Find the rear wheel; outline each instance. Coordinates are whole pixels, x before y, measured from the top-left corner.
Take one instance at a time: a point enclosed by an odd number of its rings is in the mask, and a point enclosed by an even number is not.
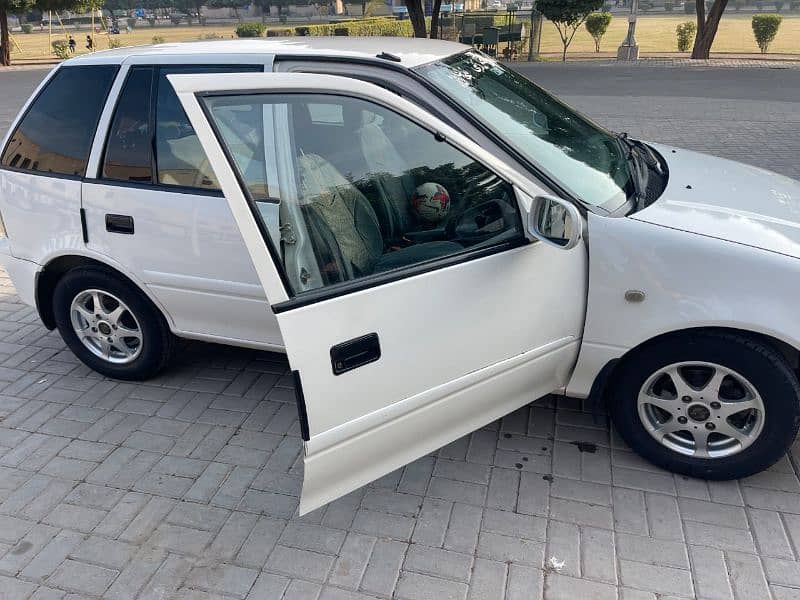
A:
[[[611,416],[620,434],[635,451],[661,467],[687,475],[711,479],[728,479],[744,477],[765,469],[779,459],[795,440],[800,422],[800,387],[796,376],[782,356],[769,345],[742,335],[727,333],[700,332],[666,338],[646,346],[621,364],[609,392]]]
[[[141,380],[154,376],[167,364],[171,355],[174,339],[163,317],[153,304],[134,285],[118,276],[113,271],[99,267],[82,267],[71,271],[61,278],[55,288],[53,306],[56,324],[65,342],[81,361],[99,373],[116,379]]]

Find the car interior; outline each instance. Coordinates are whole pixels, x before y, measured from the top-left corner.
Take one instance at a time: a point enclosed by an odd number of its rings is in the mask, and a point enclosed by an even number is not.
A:
[[[512,187],[505,181],[429,131],[387,109],[353,98],[298,96],[287,102],[294,178],[303,223],[291,225],[304,227],[310,238],[323,285],[338,283],[457,254],[469,248],[522,238],[522,227]],[[265,199],[266,182],[263,135],[257,135],[264,105],[239,97],[226,101],[218,96],[212,101],[215,124],[249,189],[252,201]],[[437,200],[420,196],[425,185],[438,191]],[[434,204],[419,208],[420,201]]]

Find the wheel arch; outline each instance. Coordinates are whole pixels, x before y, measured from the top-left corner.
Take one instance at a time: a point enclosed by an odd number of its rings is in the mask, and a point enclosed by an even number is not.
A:
[[[112,271],[118,276],[137,288],[155,307],[165,320],[172,331],[174,326],[171,316],[151,293],[144,284],[127,274],[118,266],[91,256],[76,254],[64,254],[52,258],[44,264],[37,274],[35,285],[35,294],[36,308],[40,318],[47,329],[53,330],[56,326],[52,303],[53,293],[58,282],[64,275],[75,268],[84,267],[98,267]]]
[[[620,366],[626,362],[633,359],[635,355],[650,346],[666,339],[685,337],[698,333],[726,333],[744,336],[772,347],[784,357],[793,371],[797,374],[800,370],[800,349],[785,341],[766,333],[744,329],[720,326],[699,326],[666,332],[652,337],[627,350],[622,356],[609,360],[600,370],[594,380],[589,396],[589,400],[608,402],[607,392]]]

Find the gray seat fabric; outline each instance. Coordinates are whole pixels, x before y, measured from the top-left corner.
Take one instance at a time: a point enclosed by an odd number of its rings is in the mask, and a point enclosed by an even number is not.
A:
[[[415,221],[409,202],[414,192],[414,183],[412,177],[407,174],[408,166],[405,160],[399,153],[377,121],[376,115],[368,111],[359,111],[360,125],[357,130],[361,152],[376,185],[381,200],[387,211],[387,232],[389,239],[400,240],[406,231],[411,229]]]
[[[384,271],[455,253],[463,249],[459,244],[452,242],[430,242],[397,249],[384,255],[384,242],[376,214],[366,197],[329,162],[318,155],[302,153],[298,158],[298,164],[301,201],[331,233],[337,244],[339,253],[352,269],[352,273],[341,273],[341,279],[372,274],[377,271]]]

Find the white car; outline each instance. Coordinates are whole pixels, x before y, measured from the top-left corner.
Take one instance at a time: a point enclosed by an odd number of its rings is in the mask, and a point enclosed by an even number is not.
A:
[[[311,510],[540,397],[556,393],[606,401],[618,431],[634,449],[658,465],[693,476],[722,479],[749,475],[774,463],[794,441],[800,421],[797,372],[800,324],[794,302],[800,286],[800,183],[750,166],[615,135],[586,119],[508,68],[464,45],[420,39],[298,38],[168,45],[101,52],[65,62],[42,84],[10,130],[0,158],[0,205],[8,236],[2,242],[3,262],[19,292],[85,363],[109,377],[150,377],[166,364],[175,336],[286,351],[293,372],[306,455],[301,513]]]

